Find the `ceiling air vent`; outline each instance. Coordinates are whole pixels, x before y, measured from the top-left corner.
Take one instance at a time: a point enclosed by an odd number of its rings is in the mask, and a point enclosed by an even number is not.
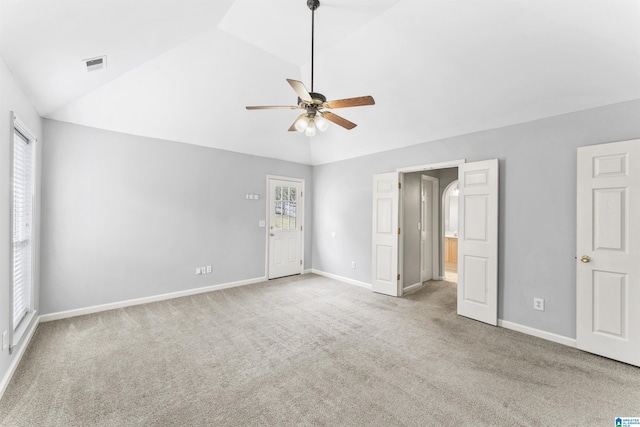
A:
[[[107,59],[106,55],[102,56],[83,60],[85,64],[87,72],[88,71],[94,71],[106,68],[107,64]]]

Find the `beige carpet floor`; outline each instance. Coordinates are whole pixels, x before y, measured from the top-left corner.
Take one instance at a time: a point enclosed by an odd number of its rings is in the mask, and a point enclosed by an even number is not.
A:
[[[399,426],[613,426],[616,416],[640,416],[640,369],[516,332],[480,323],[455,315],[455,287],[445,282],[433,282],[404,298],[392,298],[314,275],[307,275],[41,324],[0,404],[0,426],[241,426],[254,425]]]

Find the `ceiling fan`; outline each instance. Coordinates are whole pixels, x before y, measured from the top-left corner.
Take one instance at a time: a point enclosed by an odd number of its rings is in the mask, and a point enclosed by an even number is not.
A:
[[[298,104],[295,106],[247,106],[246,110],[279,109],[302,109],[307,111],[297,118],[288,130],[303,132],[308,136],[314,136],[317,129],[324,132],[328,127],[330,121],[348,130],[353,129],[357,125],[342,117],[327,110],[341,108],[371,105],[376,104],[372,96],[366,96],[328,101],[325,96],[314,91],[314,31],[315,11],[320,5],[320,0],[307,0],[307,5],[312,12],[311,39],[311,91],[308,91],[303,83],[299,81],[291,79],[286,79],[298,96]]]

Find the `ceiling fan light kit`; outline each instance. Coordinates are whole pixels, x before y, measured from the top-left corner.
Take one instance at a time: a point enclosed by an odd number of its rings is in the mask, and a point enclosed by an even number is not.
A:
[[[306,113],[301,114],[293,123],[288,130],[302,132],[309,137],[316,136],[316,129],[324,132],[329,126],[330,121],[348,130],[353,129],[357,125],[325,109],[331,109],[370,105],[376,104],[372,96],[365,96],[331,101],[327,101],[325,96],[319,93],[314,92],[314,41],[315,19],[315,10],[319,8],[320,4],[320,0],[307,0],[307,5],[312,12],[311,39],[311,91],[308,91],[302,82],[291,79],[286,79],[298,96],[298,102],[297,106],[247,106],[246,110],[275,109],[305,109]]]

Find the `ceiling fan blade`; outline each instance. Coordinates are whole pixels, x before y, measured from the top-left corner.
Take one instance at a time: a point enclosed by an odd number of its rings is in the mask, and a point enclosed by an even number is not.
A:
[[[246,106],[247,111],[248,110],[260,110],[271,109],[288,110],[297,109],[300,107],[296,106]]]
[[[372,105],[376,104],[372,96],[363,96],[362,97],[348,98],[339,100],[327,101],[324,105],[329,108],[340,108],[360,106]]]
[[[306,88],[302,82],[295,80],[291,79],[287,79],[288,82],[301,100],[311,103],[313,100],[311,96]]]
[[[330,112],[323,111],[318,113],[324,118],[348,130],[350,130],[357,126],[356,124],[345,119],[340,116]]]
[[[296,131],[298,131],[297,130],[295,126],[296,122],[301,118],[307,115],[307,113],[304,113],[297,117],[288,130],[289,132]]]

